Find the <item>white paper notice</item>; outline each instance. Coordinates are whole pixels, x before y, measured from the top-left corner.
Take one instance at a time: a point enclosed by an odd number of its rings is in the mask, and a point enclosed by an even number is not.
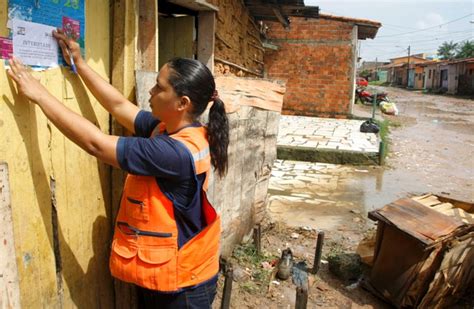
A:
[[[58,66],[58,45],[56,40],[52,36],[52,31],[56,29],[55,27],[25,21],[17,19],[13,19],[12,39],[13,43],[13,54],[25,64],[29,65],[53,67],[54,66]]]

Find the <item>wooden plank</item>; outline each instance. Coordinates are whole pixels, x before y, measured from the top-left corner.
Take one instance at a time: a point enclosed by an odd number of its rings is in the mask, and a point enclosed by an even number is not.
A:
[[[416,201],[420,202],[420,200],[424,200],[423,199],[428,197],[433,195],[430,193],[420,196],[418,196],[410,197]]]
[[[449,216],[458,218],[458,219],[463,221],[464,222],[472,225],[473,223],[474,225],[474,214],[471,214],[465,211],[461,208],[452,208],[450,209],[449,209],[441,211],[441,213],[442,213]]]
[[[453,208],[453,205],[450,203],[441,203],[431,207],[431,209],[433,209],[437,211],[442,212],[445,210],[448,210]]]
[[[218,11],[219,9],[218,7],[209,3],[205,0],[167,0],[171,3],[173,3],[190,9],[196,11]]]
[[[148,100],[150,99],[149,91],[156,83],[157,72],[149,71],[137,70],[135,76],[136,74],[136,91],[137,105],[142,109],[147,111],[151,111]]]
[[[429,207],[436,205],[440,203],[440,202],[436,196],[435,195],[431,195],[429,196],[424,198],[420,200],[418,200],[418,202],[426,206],[431,206]]]
[[[193,58],[193,42],[194,20],[194,16],[182,16],[184,17],[172,18],[159,18],[159,66],[160,68],[168,61],[175,57],[182,57]]]
[[[137,69],[143,70],[154,71],[158,71],[158,1],[154,0],[139,0],[139,4],[138,47],[138,52],[137,50],[138,58]]]
[[[409,198],[404,198],[391,203],[378,210],[369,213],[377,219],[395,226],[402,231],[412,236],[427,245],[430,245],[441,238],[452,233],[458,228],[464,225],[463,222],[455,218],[445,216]]]
[[[15,243],[13,229],[13,220],[12,215],[8,166],[6,162],[0,162],[0,240],[2,244],[2,250],[0,250],[0,308],[21,308],[20,303],[20,293],[19,280],[16,260],[15,255]]]
[[[136,24],[139,24],[136,20],[136,0],[117,0],[113,2],[114,7],[113,10],[114,14],[112,23],[113,29],[112,68],[112,85],[131,101],[134,102],[135,92],[135,79],[134,74],[136,66],[136,52],[135,45],[137,34]],[[137,306],[134,285],[126,283],[114,279],[115,297],[115,308],[136,308]],[[125,173],[118,169],[112,169],[111,181],[112,185],[111,200],[111,209],[110,214],[112,228],[117,214],[124,181]],[[127,134],[126,130],[114,119],[112,119],[112,134],[122,136]]]
[[[215,37],[216,17],[214,12],[199,12],[198,19],[198,38],[197,59],[203,63],[213,72],[214,66],[214,59]]]
[[[267,110],[277,112],[281,112],[282,104],[282,98],[285,92],[285,87],[281,84],[273,81],[249,78],[225,77],[217,77],[216,80],[217,87],[220,95],[226,105],[226,110],[229,111],[236,110],[238,107],[243,105],[256,107]]]

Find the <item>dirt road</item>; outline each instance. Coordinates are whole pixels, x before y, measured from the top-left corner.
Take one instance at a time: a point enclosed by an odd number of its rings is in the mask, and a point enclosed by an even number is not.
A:
[[[232,299],[233,308],[292,308],[295,301],[294,286],[289,282],[278,282],[266,292],[255,288],[269,283],[258,279],[262,277],[262,262],[269,262],[279,256],[279,251],[289,246],[295,251],[297,259],[311,262],[314,258],[314,229],[323,229],[327,235],[323,252],[323,258],[336,249],[354,253],[360,240],[373,225],[367,218],[367,212],[383,206],[392,201],[410,194],[422,194],[428,192],[444,195],[457,199],[474,202],[474,101],[438,95],[429,95],[403,89],[378,87],[377,91],[387,91],[401,113],[397,116],[383,116],[392,122],[390,137],[390,150],[385,166],[354,166],[284,161],[279,160],[274,164],[269,190],[270,198],[269,213],[278,228],[267,227],[262,245],[265,253],[263,258],[239,266],[249,277],[238,284]],[[312,278],[308,308],[388,308],[385,304],[360,288],[352,288],[329,273],[327,265],[322,265],[318,275]],[[469,308],[471,301],[467,300],[468,304],[457,308]],[[238,258],[232,262],[239,264],[242,258]],[[305,237],[292,238],[295,233]],[[313,232],[306,232],[310,228]]]
[[[449,194],[451,197],[474,202],[474,100],[462,99],[437,95],[429,95],[397,88],[381,88],[389,93],[390,98],[397,104],[400,112],[399,116],[386,117],[393,121],[400,123],[401,127],[392,129],[391,135],[392,149],[384,176],[387,187],[382,189],[386,192],[394,190],[403,193],[413,191],[429,191],[441,194]]]

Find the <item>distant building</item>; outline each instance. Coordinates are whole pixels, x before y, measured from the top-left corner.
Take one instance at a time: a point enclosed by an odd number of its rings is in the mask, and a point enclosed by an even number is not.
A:
[[[441,61],[431,61],[417,65],[424,70],[423,71],[425,78],[423,88],[431,91],[444,92],[451,94],[474,95],[474,58],[467,58],[463,59],[459,59],[448,61],[449,60]]]
[[[361,65],[357,71],[358,71],[358,76],[362,76],[363,77],[368,78],[368,80],[379,80],[380,75],[379,77],[378,71],[380,71],[380,68],[390,63],[391,62],[373,61],[363,61]]]
[[[425,59],[425,54],[417,54],[413,55],[394,58],[390,59],[390,63],[380,68],[382,70],[387,71],[387,81],[392,85],[413,88],[415,88],[415,66],[420,63],[428,62],[429,60]],[[418,75],[416,77],[420,78]]]

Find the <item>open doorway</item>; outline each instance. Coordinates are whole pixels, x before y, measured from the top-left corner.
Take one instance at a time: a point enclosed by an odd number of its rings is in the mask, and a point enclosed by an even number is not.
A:
[[[165,1],[160,0],[158,6],[159,20],[158,18],[159,40],[158,57],[160,68],[171,59],[175,57],[183,57],[196,59],[197,57],[196,47],[197,43],[197,24],[196,24],[198,13],[190,9]]]

